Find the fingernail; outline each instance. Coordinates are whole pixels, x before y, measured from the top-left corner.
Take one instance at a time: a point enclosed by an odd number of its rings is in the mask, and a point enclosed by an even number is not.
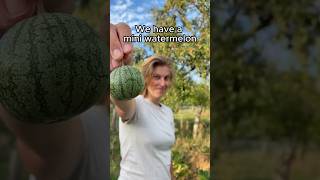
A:
[[[122,51],[121,53],[120,49],[114,49],[113,52],[113,58],[116,59],[120,59],[122,55]]]
[[[132,49],[132,45],[131,44],[127,44],[127,42],[124,46],[124,48],[123,48],[125,53],[130,52]]]

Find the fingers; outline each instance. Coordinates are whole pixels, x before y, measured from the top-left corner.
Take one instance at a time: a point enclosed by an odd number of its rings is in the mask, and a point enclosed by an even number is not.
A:
[[[120,24],[115,25],[117,30],[118,30],[118,33],[119,37],[122,47],[124,53],[126,54],[131,52],[132,50],[132,45],[130,43],[126,42],[123,41],[123,37],[125,36],[129,36],[131,35],[131,31],[129,26],[127,24],[123,23],[118,23]]]
[[[118,61],[121,60],[124,54],[123,55],[122,45],[120,41],[122,40],[120,39],[119,39],[117,27],[111,24],[110,25],[110,54],[113,59]]]
[[[124,64],[130,64],[132,55],[133,48],[132,44],[127,42],[123,42],[123,37],[126,36],[130,36],[131,34],[131,30],[129,26],[124,23],[120,23],[115,25],[111,24],[110,25],[110,71],[111,71],[115,68]]]

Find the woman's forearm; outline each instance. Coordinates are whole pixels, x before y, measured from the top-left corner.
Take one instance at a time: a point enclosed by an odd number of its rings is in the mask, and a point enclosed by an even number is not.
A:
[[[115,106],[117,114],[121,117],[124,121],[132,118],[134,114],[136,106],[136,104],[135,99],[127,100],[118,100],[110,96],[111,101]]]

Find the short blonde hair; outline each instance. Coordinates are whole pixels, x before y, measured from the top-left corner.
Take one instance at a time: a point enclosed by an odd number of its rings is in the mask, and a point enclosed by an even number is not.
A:
[[[174,72],[171,61],[169,58],[161,56],[152,56],[148,58],[147,58],[143,64],[142,67],[142,74],[144,78],[145,82],[144,83],[144,88],[142,92],[142,95],[145,96],[148,94],[147,89],[148,85],[152,78],[152,76],[156,67],[161,66],[166,66],[169,68],[170,72],[170,80],[173,81],[174,77]]]

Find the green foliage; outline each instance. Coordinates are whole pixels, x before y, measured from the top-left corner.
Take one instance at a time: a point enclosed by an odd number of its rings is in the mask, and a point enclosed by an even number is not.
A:
[[[139,63],[143,62],[143,60],[147,57],[146,54],[146,50],[142,48],[138,47],[135,46],[134,49],[133,56],[132,60],[133,60],[135,64],[139,64]]]
[[[197,43],[179,43],[175,42],[169,43],[148,43],[147,45],[152,49],[155,54],[170,57],[173,61],[176,71],[176,76],[173,88],[169,92],[164,102],[168,104],[174,111],[177,111],[179,106],[186,104],[189,97],[193,95],[191,87],[194,85],[189,74],[194,73],[205,79],[209,76],[210,72],[208,66],[210,62],[209,53],[210,46],[209,37],[210,33],[209,22],[209,1],[176,1],[168,0],[164,7],[159,9],[153,9],[153,15],[156,27],[163,26],[167,27],[169,26],[176,27],[180,26],[184,31],[181,33],[161,33],[160,36],[171,36],[185,34],[197,36]]]
[[[209,172],[210,171],[199,170],[198,173],[197,179],[202,180],[209,180],[210,175]]]
[[[172,158],[173,156],[173,165],[174,173],[176,177],[177,178],[181,178],[187,176],[189,176],[191,174],[189,165],[187,164],[185,160],[187,159],[186,155],[181,153],[178,151],[173,151]]]
[[[298,149],[302,149],[313,143],[319,143],[320,131],[319,120],[319,99],[320,95],[319,62],[319,36],[320,25],[317,19],[320,14],[316,1],[311,0],[291,1],[272,0],[267,2],[259,1],[225,1],[217,0],[213,9],[214,19],[214,41],[216,47],[214,53],[213,90],[215,94],[214,101],[214,122],[217,152],[222,152],[222,148],[236,140],[269,140],[290,144]],[[273,48],[276,53],[266,53],[266,47],[280,45],[283,51]],[[293,162],[290,163],[279,162],[272,166],[285,166],[289,169]],[[243,178],[246,179],[268,179],[262,176]],[[319,66],[314,70],[310,70],[312,66]],[[228,164],[225,171],[230,172]],[[235,172],[231,178],[238,177]],[[241,163],[233,166],[243,166]],[[258,162],[264,161],[262,157]]]
[[[171,88],[167,93],[164,99],[163,98],[163,103],[167,105],[175,112],[179,111],[179,107],[186,103],[187,98],[191,95],[190,94],[191,88],[193,83],[192,83],[191,79],[183,75],[181,71],[176,71],[175,74],[175,78]]]
[[[209,149],[210,144],[210,133],[206,133],[203,137],[196,139],[192,139],[192,130],[189,135],[183,134],[179,131],[181,133],[177,133],[177,137],[175,146],[173,148],[173,157],[172,155],[174,173],[177,179],[183,179],[187,180],[190,179],[205,178],[209,179],[210,158],[209,160],[210,148]]]
[[[280,140],[288,140],[303,144],[308,139],[314,139],[315,135],[313,128],[319,116],[316,108],[318,103],[319,89],[317,85],[320,79],[309,72],[307,64],[312,64],[312,54],[305,49],[315,46],[314,36],[320,27],[311,24],[316,21],[314,1],[275,1],[268,3],[260,1],[217,1],[214,11],[216,16],[215,33],[220,35],[213,38],[217,48],[213,56],[216,60],[214,66],[214,91],[217,95],[214,99],[214,108],[215,126],[217,130],[217,136],[219,140],[240,138],[268,138]],[[284,71],[279,69],[276,64],[270,63],[277,61],[294,61],[283,59],[271,59],[263,54],[264,49],[258,42],[258,34],[264,33],[268,35],[267,28],[276,28],[276,33],[271,34],[270,43],[286,42],[284,49],[293,54],[298,60],[297,69]],[[244,18],[249,22],[243,24]],[[307,24],[311,25],[304,29]]]
[[[189,95],[188,100],[189,104],[195,106],[208,107],[210,103],[210,94],[209,87],[205,84],[194,84],[191,88],[190,97]]]
[[[112,180],[114,180],[118,179],[119,174],[120,170],[120,159],[121,161],[120,154],[120,145],[119,141],[118,132],[116,129],[111,129],[110,132],[110,156],[109,154],[110,160],[110,176]]]

